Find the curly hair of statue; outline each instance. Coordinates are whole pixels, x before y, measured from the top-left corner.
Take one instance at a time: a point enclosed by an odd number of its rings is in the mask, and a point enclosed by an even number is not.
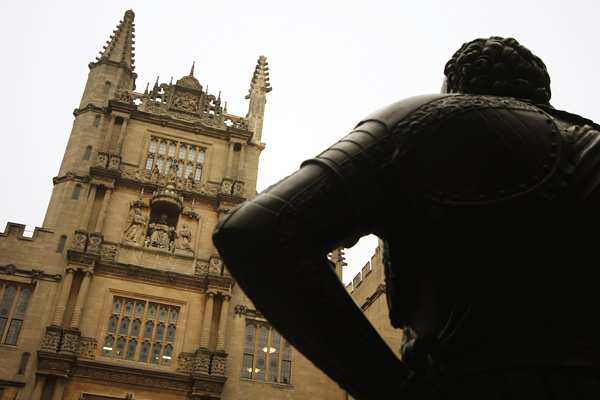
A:
[[[512,38],[504,38],[495,36],[488,39],[478,39],[465,43],[446,64],[444,72],[447,78],[447,90],[451,93],[485,94],[512,97],[530,100],[536,103],[549,105],[549,101],[551,97],[550,78],[545,65],[542,60]]]

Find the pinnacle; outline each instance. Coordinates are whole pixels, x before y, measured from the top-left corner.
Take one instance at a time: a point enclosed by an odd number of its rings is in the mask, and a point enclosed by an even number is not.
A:
[[[134,57],[133,49],[134,50],[133,42],[135,28],[134,23],[135,14],[131,9],[125,12],[123,20],[119,21],[119,24],[109,37],[107,44],[100,53],[99,61],[107,60],[125,64],[125,66],[133,71]]]
[[[261,55],[258,60],[255,69],[251,82],[249,92],[251,94],[257,91],[261,91],[267,93],[272,90],[269,80],[269,71],[267,59],[265,56]],[[250,98],[247,95],[246,98]]]

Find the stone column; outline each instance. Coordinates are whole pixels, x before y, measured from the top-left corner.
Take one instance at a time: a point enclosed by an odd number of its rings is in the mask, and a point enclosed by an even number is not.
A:
[[[102,233],[106,217],[108,207],[113,189],[111,188],[106,188],[106,191],[104,197],[102,206],[96,226],[95,231],[95,232]]]
[[[60,376],[56,377],[55,385],[53,393],[51,400],[62,400],[67,379],[66,377],[65,377]]]
[[[234,144],[235,143],[231,142],[229,144],[229,150],[227,164],[225,175],[225,179],[226,178],[230,179],[231,177],[232,162],[233,158]]]
[[[81,230],[87,230],[92,209],[96,194],[97,189],[97,185],[92,183],[90,186],[89,194],[87,199],[84,211],[80,225]]]
[[[110,144],[110,141],[112,136],[112,132],[113,130],[116,117],[113,115],[111,115],[108,131],[107,131],[103,148],[103,152],[108,152],[108,148]]]
[[[86,271],[81,284],[74,309],[73,314],[70,325],[70,328],[75,328],[79,329],[82,314],[85,304],[92,276],[93,276],[93,271]]]
[[[116,151],[119,156],[121,153],[123,141],[125,136],[126,130],[128,123],[129,118],[124,118],[120,133],[118,140],[117,147]]]
[[[244,169],[244,161],[246,145],[247,144],[243,143],[241,148],[238,166],[237,180],[239,181],[243,181]]]
[[[207,297],[206,302],[201,334],[200,345],[201,348],[208,348],[210,336],[210,332],[212,321],[212,317],[214,301],[214,297],[216,293],[212,291],[207,291],[206,296]]]
[[[36,380],[33,392],[31,398],[33,400],[40,400],[45,382],[46,380],[46,375],[36,375]]]
[[[218,330],[216,351],[225,351],[226,336],[227,320],[228,313],[229,301],[232,296],[225,294],[222,297],[222,303],[221,308],[219,325]]]
[[[71,289],[75,268],[67,268],[66,273],[61,286],[59,296],[51,325],[60,327],[62,324],[68,298]]]

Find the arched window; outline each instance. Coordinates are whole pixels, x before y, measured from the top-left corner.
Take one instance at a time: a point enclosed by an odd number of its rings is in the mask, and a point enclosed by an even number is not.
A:
[[[77,184],[75,187],[72,195],[72,199],[74,200],[78,200],[81,189],[81,185]]]
[[[94,121],[93,125],[95,128],[99,127],[100,122],[101,118],[100,115],[96,115]]]
[[[111,83],[107,81],[108,82],[105,82],[104,90],[104,94],[108,94],[110,89]]]
[[[26,287],[10,285],[0,284],[0,342],[9,345],[16,345],[25,316],[29,301],[32,294],[32,289]]]
[[[289,384],[291,376],[291,345],[276,331],[269,326],[263,323],[259,323],[252,321],[248,321],[246,327],[243,353],[242,378],[246,378],[251,379]]]
[[[29,358],[30,358],[30,353],[26,353],[23,353],[17,374],[20,375],[24,375],[25,373]]]
[[[104,346],[103,347],[102,356],[107,357],[111,357],[112,352],[114,343],[114,338],[111,334],[105,338]]]
[[[92,150],[92,146],[87,146],[85,151],[84,153],[83,160],[89,160],[91,155]]]
[[[59,241],[59,243],[56,252],[61,253],[64,251],[65,243],[66,245],[67,236],[63,235],[62,235]]]
[[[113,300],[111,312],[108,322],[107,333],[102,354],[103,357],[168,366],[172,366],[171,359],[176,336],[176,329],[180,308],[176,306],[158,303],[151,303],[145,300],[115,296]]]
[[[125,358],[127,360],[133,361],[135,357],[135,354],[137,346],[137,340],[133,339],[128,342],[126,355]]]

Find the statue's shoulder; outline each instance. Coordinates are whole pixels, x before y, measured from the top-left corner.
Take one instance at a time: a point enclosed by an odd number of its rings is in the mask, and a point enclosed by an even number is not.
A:
[[[417,190],[427,197],[433,196],[437,202],[460,204],[479,204],[517,197],[547,182],[554,174],[562,157],[563,143],[559,130],[552,116],[531,103],[508,97],[456,94],[441,94],[415,97],[400,101],[376,112],[363,120],[359,125],[375,121],[386,126],[390,136],[396,147],[396,159],[403,175],[417,185]]]
[[[403,122],[411,121],[423,124],[428,122],[437,123],[453,116],[467,111],[493,109],[501,113],[505,110],[525,110],[540,114],[544,113],[541,109],[531,103],[513,98],[484,95],[458,94],[429,94],[407,98],[391,104],[376,111],[361,120],[358,126],[370,121],[376,121],[385,125],[390,129]]]

